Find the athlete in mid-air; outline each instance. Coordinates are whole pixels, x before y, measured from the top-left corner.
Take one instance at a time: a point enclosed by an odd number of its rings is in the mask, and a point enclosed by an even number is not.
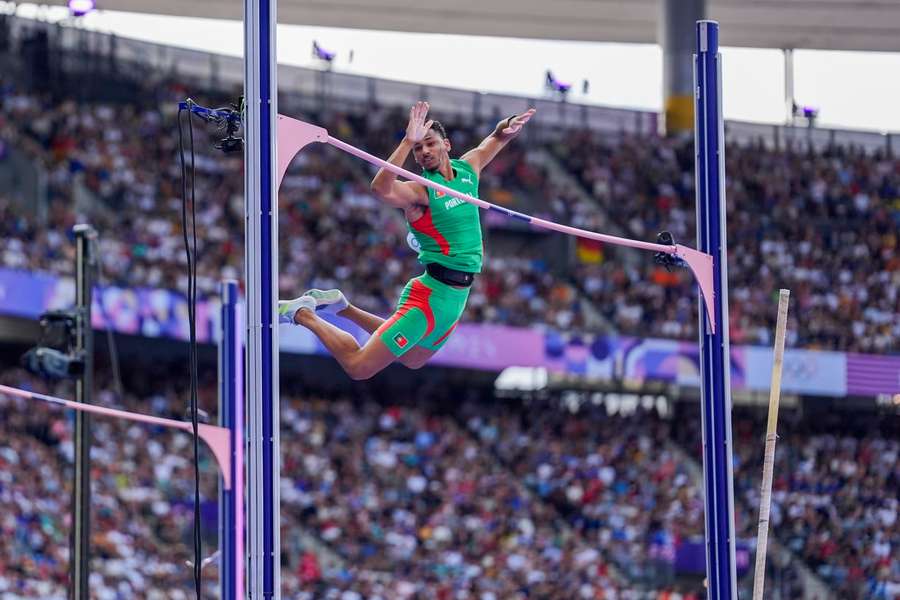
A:
[[[395,174],[382,168],[371,182],[371,190],[388,205],[403,209],[421,263],[425,265],[425,273],[409,281],[402,292],[395,312],[386,320],[362,310],[349,303],[340,290],[310,290],[294,300],[279,301],[279,321],[305,326],[317,336],[352,379],[369,379],[396,360],[413,369],[420,368],[444,345],[461,317],[475,276],[482,269],[483,247],[478,207],[411,181],[398,181]],[[534,108],[500,121],[493,132],[476,147],[457,159],[450,159],[451,144],[440,122],[425,119],[430,105],[419,101],[411,109],[405,136],[388,161],[402,167],[411,150],[424,178],[477,198],[479,175],[502,148],[515,138],[534,113]],[[351,335],[319,317],[316,311],[337,314],[352,321],[372,335],[362,348]]]

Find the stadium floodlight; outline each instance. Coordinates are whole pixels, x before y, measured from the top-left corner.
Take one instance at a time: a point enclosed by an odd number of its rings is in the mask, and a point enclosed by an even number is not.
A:
[[[802,113],[803,117],[807,120],[809,127],[814,127],[819,114],[819,110],[817,107],[809,106],[802,106]]]
[[[95,10],[96,5],[94,0],[69,0],[67,5],[72,16],[78,17],[83,16]]]
[[[819,115],[819,108],[811,105],[805,105],[801,106],[794,103],[792,105],[792,111],[794,119],[801,117],[806,120],[810,127],[813,127]]]
[[[320,45],[319,45],[317,41],[313,41],[312,48],[312,52],[313,58],[321,60],[329,64],[333,62],[336,57],[336,52],[327,50]]]
[[[545,75],[545,86],[549,91],[558,93],[564,97],[570,90],[572,86],[571,83],[560,80],[554,76],[552,72],[548,69]]]

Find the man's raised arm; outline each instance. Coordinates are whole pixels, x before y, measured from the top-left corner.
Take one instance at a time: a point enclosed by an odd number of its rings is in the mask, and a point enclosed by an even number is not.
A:
[[[520,115],[514,115],[499,122],[492,133],[487,137],[475,148],[464,154],[461,158],[470,164],[478,175],[508,143],[517,136],[523,127],[535,113],[536,109],[532,108]]]
[[[423,200],[424,196],[421,186],[412,182],[402,182],[397,180],[397,175],[381,167],[370,184],[372,191],[385,202],[395,207],[406,208]],[[432,124],[431,120],[424,122],[429,107],[427,103],[419,101],[410,110],[410,116],[405,137],[387,160],[392,164],[402,167],[415,143],[425,137]]]

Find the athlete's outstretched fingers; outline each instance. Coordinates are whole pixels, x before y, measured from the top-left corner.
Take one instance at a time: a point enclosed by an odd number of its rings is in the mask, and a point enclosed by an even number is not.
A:
[[[535,114],[536,110],[533,108],[520,115],[518,115],[510,121],[509,126],[503,130],[503,134],[509,134],[516,133],[522,129],[522,128],[530,119]]]
[[[412,112],[416,120],[416,122],[421,123],[423,122],[426,115],[429,107],[427,103],[422,101],[418,101],[412,108]]]
[[[420,141],[424,138],[431,126],[431,121],[426,125],[425,120],[429,107],[428,102],[418,101],[410,110],[410,116],[406,134],[408,139],[414,142]]]

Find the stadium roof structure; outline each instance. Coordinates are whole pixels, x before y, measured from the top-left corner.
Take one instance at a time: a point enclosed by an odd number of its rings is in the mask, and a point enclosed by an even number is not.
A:
[[[280,23],[399,31],[488,35],[528,38],[637,43],[656,43],[658,35],[659,0],[394,0],[279,0],[278,19]],[[773,48],[878,51],[900,51],[900,3],[896,0],[707,0],[708,18],[718,20],[723,27],[723,40],[730,46]],[[243,3],[238,0],[100,0],[99,7],[112,10],[211,18],[241,19]],[[66,4],[67,0],[49,0],[53,4]]]

